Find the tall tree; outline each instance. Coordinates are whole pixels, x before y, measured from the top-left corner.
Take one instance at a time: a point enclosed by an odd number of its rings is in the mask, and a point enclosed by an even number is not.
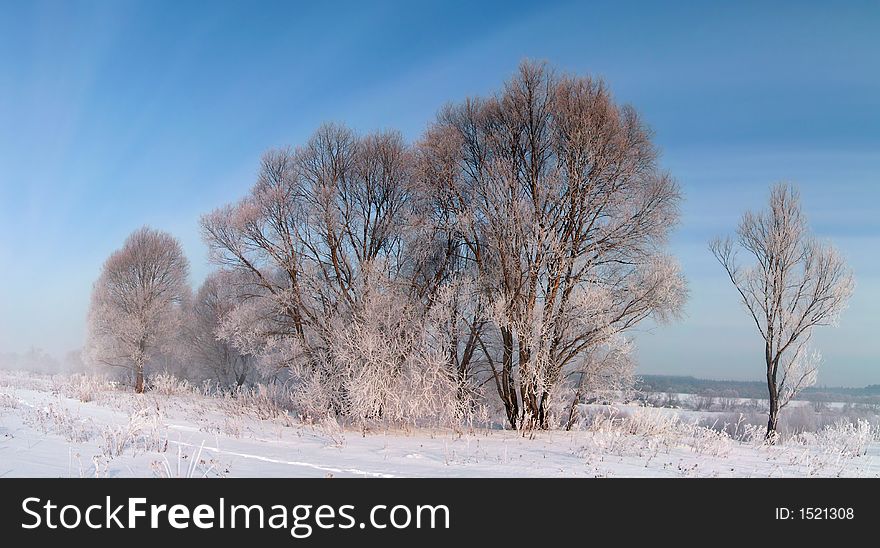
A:
[[[852,272],[834,247],[818,240],[811,234],[802,210],[798,191],[790,184],[778,184],[772,187],[768,209],[757,213],[748,212],[743,215],[737,231],[735,244],[730,238],[714,240],[711,245],[712,252],[724,268],[755,324],[764,342],[764,356],[769,399],[767,438],[772,440],[777,430],[779,412],[799,391],[815,382],[820,355],[810,350],[809,344],[815,327],[836,324],[853,291],[854,285]],[[743,266],[737,261],[737,246],[755,259],[749,266]]]
[[[188,276],[189,266],[178,241],[167,233],[144,227],[137,230],[127,238],[122,248],[114,252],[105,262],[99,279],[94,284],[88,320],[87,356],[95,363],[127,369],[134,374],[136,392],[144,392],[144,367],[174,342],[181,325],[182,308],[189,296]]]
[[[657,152],[650,139],[650,133],[631,107],[616,105],[604,84],[597,80],[556,75],[543,64],[523,63],[517,75],[494,97],[470,100],[444,109],[421,143],[424,157],[434,164],[427,171],[446,211],[445,218],[455,220],[455,241],[450,245],[461,250],[459,264],[475,273],[485,302],[487,323],[471,322],[512,428],[548,427],[548,405],[554,390],[575,370],[577,379],[596,378],[590,371],[602,362],[591,359],[603,345],[617,344],[625,331],[648,317],[664,320],[678,313],[687,293],[676,263],[662,251],[667,235],[678,219],[679,191],[674,181],[657,167]]]

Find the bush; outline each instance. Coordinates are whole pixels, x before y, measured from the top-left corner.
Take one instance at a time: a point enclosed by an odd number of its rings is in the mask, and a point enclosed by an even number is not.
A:
[[[164,395],[171,396],[192,395],[195,391],[193,387],[187,380],[179,378],[169,373],[164,372],[158,374],[151,378],[147,388],[151,391]]]
[[[13,396],[4,392],[0,392],[0,408],[5,408],[14,409],[18,407],[18,400]]]
[[[75,398],[82,402],[88,402],[93,401],[103,393],[115,389],[117,384],[108,380],[107,378],[101,375],[91,374],[74,374],[67,377],[63,377],[61,381],[56,384],[58,391],[68,397]]]
[[[840,420],[833,424],[825,427],[816,433],[805,432],[793,437],[792,441],[799,444],[815,446],[821,449],[824,453],[850,457],[858,457],[866,454],[868,444],[878,440],[880,436],[880,429],[871,425],[868,421],[859,419],[854,423]]]
[[[26,423],[46,434],[51,433],[62,436],[68,441],[76,443],[85,442],[92,438],[95,433],[93,421],[75,416],[71,411],[59,404],[53,403],[46,406],[33,408],[25,417]]]
[[[102,429],[100,446],[103,456],[109,459],[122,455],[129,447],[135,450],[164,452],[167,448],[167,438],[164,434],[161,411],[156,407],[143,407],[132,414],[127,424],[123,425],[107,425]]]

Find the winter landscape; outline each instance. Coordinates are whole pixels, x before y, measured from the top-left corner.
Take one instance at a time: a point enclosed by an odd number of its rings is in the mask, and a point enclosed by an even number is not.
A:
[[[463,75],[443,98],[427,93],[445,79],[422,74],[425,97],[409,117],[397,111],[402,99],[352,95],[336,104],[307,76],[276,76],[272,65],[241,65],[300,94],[297,120],[269,111],[288,102],[244,77],[235,80],[255,98],[243,113],[203,102],[214,96],[184,69],[173,69],[142,117],[140,103],[105,99],[88,124],[70,114],[66,131],[23,136],[33,150],[50,134],[59,136],[47,163],[11,153],[0,198],[4,237],[0,241],[0,477],[30,477],[880,477],[880,403],[876,332],[876,155],[858,155],[877,136],[826,122],[780,131],[760,154],[742,156],[747,138],[730,145],[722,138],[776,125],[766,111],[787,108],[780,97],[744,103],[726,115],[720,89],[699,92],[705,111],[664,110],[609,66],[595,73],[535,45],[535,52],[513,48],[500,69],[473,85]],[[724,141],[719,150],[735,156],[700,172],[696,165],[719,158],[673,140],[680,114],[718,120],[691,139]],[[81,58],[111,73],[135,74],[109,52],[138,50],[120,31]],[[221,62],[191,43],[190,71],[219,83],[208,57],[223,65],[243,50],[231,49]],[[837,130],[852,147],[825,163],[816,149]],[[645,372],[752,381],[747,391],[680,377],[652,378]],[[138,112],[132,125],[109,131],[102,109]],[[279,60],[288,45],[265,44],[257,35],[238,38]],[[111,150],[119,134],[131,141],[110,167],[94,167]],[[140,143],[152,131],[162,152],[139,161]],[[838,157],[849,161],[852,186],[841,184]],[[783,118],[790,121],[815,110],[795,103]],[[227,115],[241,124],[235,132],[215,124]],[[33,176],[36,190],[5,182]],[[179,119],[162,109],[189,104]],[[84,97],[97,91],[88,81],[77,89]],[[783,160],[800,153],[802,167]],[[629,76],[646,74],[639,62]]]
[[[586,410],[588,422],[571,430],[550,430],[526,436],[514,431],[497,429],[477,420],[457,428],[379,428],[362,431],[343,427],[332,418],[311,424],[286,411],[287,395],[267,389],[249,391],[236,397],[209,392],[163,375],[146,395],[137,395],[117,384],[87,376],[53,376],[0,371],[0,477],[377,477],[878,477],[880,465],[876,406],[815,405],[802,401],[791,414],[793,431],[782,444],[770,445],[764,442],[763,401],[660,394],[648,401],[610,406],[593,406]],[[653,407],[666,403],[676,408]]]

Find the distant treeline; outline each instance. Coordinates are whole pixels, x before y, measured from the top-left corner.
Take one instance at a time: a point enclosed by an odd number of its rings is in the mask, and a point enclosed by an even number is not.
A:
[[[49,374],[84,372],[86,369],[82,361],[79,350],[73,350],[65,354],[60,360],[40,348],[33,347],[23,353],[5,352],[0,352],[0,370],[22,370],[36,373]]]
[[[641,375],[636,386],[638,390],[645,392],[664,392],[694,394],[705,396],[767,399],[767,384],[760,381],[738,381],[701,379],[690,376],[650,375]],[[863,387],[835,387],[817,386],[806,388],[795,399],[809,401],[817,401],[880,404],[880,385],[875,384]]]

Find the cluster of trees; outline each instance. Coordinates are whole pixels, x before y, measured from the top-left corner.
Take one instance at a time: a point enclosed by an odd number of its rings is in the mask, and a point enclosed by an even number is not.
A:
[[[255,376],[252,357],[242,354],[215,334],[222,318],[232,305],[220,273],[210,275],[194,295],[188,281],[189,265],[178,241],[168,234],[145,227],[131,233],[120,250],[114,251],[104,264],[100,278],[94,284],[88,318],[88,339],[83,355],[86,362],[116,369],[124,377],[128,377],[138,393],[145,390],[145,373],[148,368],[172,372],[181,377],[202,380],[210,380],[227,387],[240,386]]]
[[[185,371],[239,386],[258,377],[283,377],[291,383],[304,413],[315,416],[331,414],[359,421],[458,421],[483,405],[496,406],[510,429],[532,429],[572,423],[578,403],[631,387],[634,378],[627,331],[647,319],[663,323],[680,315],[687,291],[680,269],[664,245],[679,216],[680,191],[671,177],[659,168],[650,132],[630,106],[616,104],[602,81],[556,74],[543,64],[525,63],[497,94],[446,106],[418,141],[409,145],[396,131],[361,135],[339,125],[324,125],[302,146],[266,152],[250,194],[201,218],[203,237],[218,268],[193,295],[187,282],[188,265],[178,243],[171,236],[145,228],[135,232],[108,260],[92,294],[88,351],[91,361],[132,370],[136,389],[143,390],[145,366],[163,362],[185,363]]]
[[[602,81],[554,75],[545,65],[526,63],[498,94],[445,107],[418,143],[408,144],[394,131],[361,136],[336,124],[322,127],[301,147],[269,151],[263,158],[256,184],[245,198],[203,217],[203,235],[219,268],[192,297],[188,292],[187,264],[179,245],[168,235],[147,229],[138,230],[107,262],[94,290],[90,319],[89,355],[93,361],[132,369],[136,389],[143,390],[143,370],[149,362],[168,358],[183,333],[186,360],[195,352],[201,363],[216,363],[240,383],[253,373],[289,376],[307,413],[390,420],[438,417],[452,421],[491,399],[499,403],[511,428],[545,428],[568,415],[577,403],[604,391],[628,388],[634,376],[625,331],[651,316],[662,322],[678,314],[687,292],[677,265],[664,251],[665,239],[678,218],[679,192],[674,181],[657,167],[657,154],[648,130],[631,107],[616,105]]]

